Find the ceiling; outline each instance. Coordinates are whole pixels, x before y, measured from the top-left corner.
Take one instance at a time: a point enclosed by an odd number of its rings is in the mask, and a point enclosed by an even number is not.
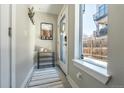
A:
[[[53,14],[58,15],[61,10],[63,5],[61,4],[34,4],[31,6],[33,6],[35,11],[45,13]]]

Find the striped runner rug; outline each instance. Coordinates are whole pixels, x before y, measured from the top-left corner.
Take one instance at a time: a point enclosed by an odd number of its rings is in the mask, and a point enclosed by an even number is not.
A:
[[[59,73],[57,71],[55,67],[51,67],[51,68],[37,69],[34,71],[27,85],[28,88],[64,88],[63,82],[62,81],[60,77],[59,78]]]

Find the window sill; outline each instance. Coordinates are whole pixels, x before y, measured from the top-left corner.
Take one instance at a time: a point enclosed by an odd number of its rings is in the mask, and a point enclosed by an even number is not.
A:
[[[74,59],[71,61],[73,61],[75,66],[82,70],[93,77],[99,81],[104,84],[107,84],[111,78],[111,75],[107,73],[107,68],[102,67],[92,64],[89,62],[87,62],[83,60],[78,59]]]

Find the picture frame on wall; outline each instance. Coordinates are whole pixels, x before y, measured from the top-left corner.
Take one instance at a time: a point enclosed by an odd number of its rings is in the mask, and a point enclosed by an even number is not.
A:
[[[51,23],[42,22],[40,25],[40,36],[41,40],[53,40],[53,24]]]

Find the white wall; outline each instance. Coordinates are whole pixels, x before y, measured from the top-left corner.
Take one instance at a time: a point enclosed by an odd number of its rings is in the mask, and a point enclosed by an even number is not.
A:
[[[0,88],[1,86],[1,66],[0,68]],[[1,4],[0,6],[0,21],[1,19]],[[0,54],[1,52],[1,43],[0,44]],[[1,27],[1,21],[0,23],[0,29]],[[1,29],[0,31],[0,36],[1,34]],[[0,61],[1,59],[1,54],[0,56]],[[0,67],[1,65],[1,60],[0,62]],[[1,37],[0,40],[1,41]]]
[[[124,40],[123,42],[124,38],[124,5],[122,4],[123,5],[119,5],[115,4],[117,5],[109,5],[109,20],[108,18],[110,26],[109,33],[109,61],[110,59],[108,68],[111,73],[113,78],[112,77],[112,81],[111,81],[109,86],[114,87],[124,87],[124,50],[123,52],[124,48]]]
[[[34,17],[35,21],[36,30],[35,35],[35,45],[38,46],[43,47],[49,49],[53,51],[56,51],[56,38],[57,24],[57,15],[48,14],[39,12],[36,12],[35,15],[35,19]],[[41,40],[40,37],[40,24],[41,22],[52,23],[53,25],[53,40]]]
[[[1,73],[0,78],[1,87],[5,87],[9,88],[10,86],[10,39],[8,35],[8,29],[10,26],[10,13],[9,15],[10,10],[8,9],[10,9],[10,5],[8,4],[2,4],[4,5],[0,5],[0,75]]]
[[[92,77],[83,71],[74,66],[72,60],[74,57],[74,47],[75,27],[74,29],[75,25],[75,5],[69,5],[69,20],[68,18],[69,26],[69,75],[75,82],[79,87],[87,88],[88,87],[96,87],[94,88],[101,87],[124,87],[124,50],[123,52],[124,44],[124,17],[124,5],[109,5],[109,34],[108,32],[109,40],[109,44],[108,42],[109,48],[109,54],[108,71],[111,72],[112,76],[112,78],[110,82],[106,85],[103,84]],[[82,74],[83,79],[82,80],[78,80],[76,75],[77,75],[78,72],[81,72]]]
[[[24,81],[28,73],[32,67],[33,65],[33,55],[34,41],[32,37],[33,33],[34,33],[33,31],[34,27],[33,29],[29,28],[32,27],[28,15],[28,9],[26,9],[30,6],[28,5],[16,5],[16,87],[21,87],[21,85]]]

